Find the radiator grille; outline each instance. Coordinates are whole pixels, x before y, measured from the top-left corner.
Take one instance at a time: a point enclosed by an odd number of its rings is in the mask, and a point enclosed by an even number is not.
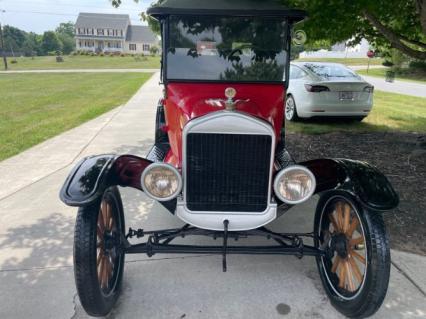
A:
[[[187,137],[186,156],[187,161],[186,178],[186,201],[188,209],[195,211],[252,212],[262,212],[267,208],[268,200],[269,179],[272,137],[267,135],[217,134],[205,133],[189,133]]]

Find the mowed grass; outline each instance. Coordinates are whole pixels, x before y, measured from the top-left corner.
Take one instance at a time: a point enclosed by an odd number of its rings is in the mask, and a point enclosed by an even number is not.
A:
[[[96,117],[126,102],[151,75],[139,73],[72,73],[70,74],[0,74],[0,160],[5,159],[58,134]]]
[[[352,65],[368,65],[369,59],[370,58],[302,58],[294,61],[297,62],[307,62],[305,61],[314,62],[321,62],[336,63],[340,63],[342,64],[351,66]],[[379,58],[371,58],[370,61],[370,65],[381,65],[383,61],[383,59]]]
[[[294,132],[299,132],[309,134],[321,134],[339,131],[364,132],[381,131],[400,131],[426,133],[426,99],[422,98],[379,91],[375,91],[374,96],[374,105],[373,110],[368,117],[361,122],[352,122],[339,119],[307,119],[296,123],[287,121],[287,130]]]
[[[160,58],[157,56],[153,57],[151,56],[141,57],[123,56],[125,57],[117,56],[82,56],[78,55],[74,56],[63,56],[64,62],[57,63],[55,56],[45,56],[30,58],[32,57],[19,57],[16,64],[11,63],[12,59],[9,57],[9,70],[43,70],[66,69],[155,69],[160,68]],[[2,62],[0,65],[0,69],[2,69]]]
[[[402,72],[396,74],[396,80],[413,81],[415,82],[426,83],[426,73],[425,71],[417,70],[413,70],[409,69],[405,70],[404,69],[400,71]],[[370,69],[367,74],[367,70],[358,70],[357,73],[364,75],[385,78],[386,72],[390,70],[390,68],[378,68],[376,69]]]

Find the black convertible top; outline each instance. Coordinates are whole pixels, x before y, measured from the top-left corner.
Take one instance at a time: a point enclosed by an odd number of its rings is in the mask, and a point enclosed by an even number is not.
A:
[[[260,16],[281,17],[285,17],[294,22],[303,20],[306,16],[306,12],[302,10],[290,9],[283,5],[280,0],[266,0],[262,1],[256,0],[160,0],[147,10],[147,14],[157,19],[170,15],[212,15],[235,16]]]

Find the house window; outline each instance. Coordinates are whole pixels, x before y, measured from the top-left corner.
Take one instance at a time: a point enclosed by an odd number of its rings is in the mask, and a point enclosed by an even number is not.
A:
[[[136,44],[129,44],[129,50],[134,51],[136,51]]]
[[[150,49],[150,45],[148,44],[143,44],[143,51],[149,51]]]
[[[97,35],[104,35],[104,29],[97,29]]]

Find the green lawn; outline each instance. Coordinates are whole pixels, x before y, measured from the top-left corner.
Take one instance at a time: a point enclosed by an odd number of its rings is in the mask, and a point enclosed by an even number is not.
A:
[[[359,132],[368,131],[390,131],[394,130],[426,133],[426,99],[422,98],[379,91],[375,91],[374,96],[374,105],[373,110],[369,116],[362,122],[345,122],[341,120],[320,119],[304,120],[300,122],[287,122],[287,129],[293,132],[300,132],[310,134],[321,134],[339,131],[355,131]]]
[[[58,134],[96,117],[126,102],[151,75],[138,73],[72,73],[70,74],[0,74],[0,160],[5,159]]]
[[[323,62],[340,63],[346,65],[368,65],[368,58],[315,58],[302,58],[304,59],[299,59],[295,61],[298,62],[302,62],[306,61],[315,62]],[[370,65],[381,65],[383,61],[381,58],[374,58],[370,59]]]
[[[11,63],[12,59],[9,57],[9,70],[19,70],[62,69],[121,69],[119,68],[128,69],[147,69],[160,68],[160,59],[158,56],[154,57],[149,56],[143,57],[137,57],[127,56],[123,57],[119,56],[79,56],[81,55],[73,56],[64,56],[64,62],[60,63],[56,62],[56,57],[50,56],[34,57],[34,60],[30,57],[19,57],[16,64]],[[0,70],[3,66],[2,61],[0,61]]]
[[[424,72],[417,71],[417,72],[410,70],[403,70],[396,74],[396,79],[398,80],[411,81],[423,83],[426,83],[426,73]],[[375,69],[370,69],[367,74],[367,70],[361,70],[357,71],[358,74],[384,78],[385,76],[386,71],[391,70],[388,68],[379,68]]]

